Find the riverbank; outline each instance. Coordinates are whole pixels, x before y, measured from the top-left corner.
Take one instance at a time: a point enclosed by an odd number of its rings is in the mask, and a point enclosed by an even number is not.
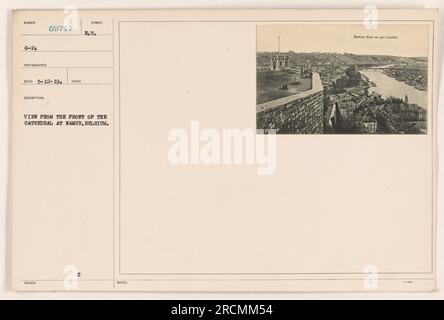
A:
[[[397,79],[386,74],[384,70],[378,69],[364,69],[359,71],[364,77],[368,83],[374,82],[375,86],[370,86],[368,91],[370,95],[373,91],[379,94],[384,98],[393,97],[400,99],[405,99],[407,95],[408,103],[413,103],[427,110],[427,92],[416,88]]]
[[[413,87],[418,90],[423,91],[427,91],[427,74],[426,70],[418,69],[409,69],[391,68],[387,68],[389,69],[384,69],[383,73],[386,75],[406,84]]]

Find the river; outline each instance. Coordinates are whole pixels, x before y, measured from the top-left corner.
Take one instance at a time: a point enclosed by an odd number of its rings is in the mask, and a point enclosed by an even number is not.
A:
[[[384,98],[391,96],[402,99],[404,99],[406,94],[410,103],[414,103],[426,109],[427,109],[427,91],[421,91],[413,87],[395,79],[383,74],[382,70],[378,69],[364,69],[359,71],[368,78],[368,79],[376,84],[376,87],[369,87],[369,93],[374,92],[372,91],[379,93]]]

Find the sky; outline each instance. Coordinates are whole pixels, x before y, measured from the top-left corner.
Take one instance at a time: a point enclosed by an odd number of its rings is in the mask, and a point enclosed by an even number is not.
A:
[[[281,52],[287,52],[291,50],[295,52],[329,52],[362,54],[389,55],[408,57],[427,57],[429,40],[429,24],[379,24],[377,29],[367,29],[361,24],[321,24],[317,23],[314,24],[259,25],[257,28],[257,52],[269,51],[277,51],[277,39],[280,35],[280,48]],[[356,38],[353,36],[370,36],[374,38]]]

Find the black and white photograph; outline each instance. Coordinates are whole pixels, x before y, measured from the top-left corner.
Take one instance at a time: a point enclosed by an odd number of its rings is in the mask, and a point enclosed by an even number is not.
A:
[[[427,25],[418,25],[413,28],[407,25],[381,25],[374,29],[368,29],[361,25],[308,25],[289,24],[285,25],[263,25],[257,27],[257,59],[256,64],[257,88],[256,97],[257,101],[256,114],[257,129],[266,133],[289,134],[427,134],[427,103],[429,30]]]

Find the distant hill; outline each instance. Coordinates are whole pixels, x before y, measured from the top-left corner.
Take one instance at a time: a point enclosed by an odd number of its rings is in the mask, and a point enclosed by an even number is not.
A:
[[[340,54],[342,53],[298,53],[290,51],[291,52],[282,53],[289,56],[289,65],[304,65],[308,63],[311,65],[336,65],[340,64],[347,65],[372,65],[405,64],[420,68],[422,67],[426,67],[427,62],[427,58],[423,57],[414,57],[410,58],[384,55],[359,55],[348,53]],[[270,52],[259,52],[257,55],[257,66],[265,66],[269,64],[269,60]]]

